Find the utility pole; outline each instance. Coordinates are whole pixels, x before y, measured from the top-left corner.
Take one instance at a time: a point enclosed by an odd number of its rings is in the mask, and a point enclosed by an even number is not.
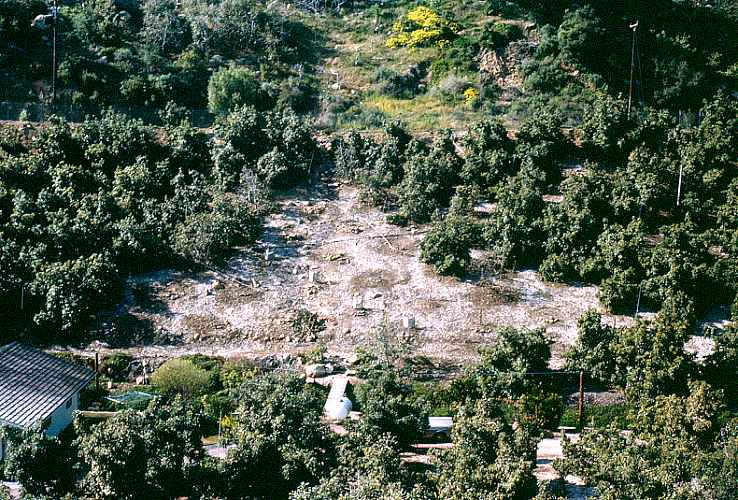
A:
[[[53,0],[53,12],[52,35],[53,40],[52,43],[52,67],[53,65],[52,74],[52,100],[51,98],[52,108],[55,103],[56,93],[57,65],[57,31],[58,9],[57,0]]]
[[[640,310],[640,306],[642,287],[642,281],[639,285],[637,300],[636,306],[635,317],[637,318],[639,314]]]
[[[53,107],[56,96],[57,62],[57,34],[58,12],[58,0],[53,0],[52,7],[49,9],[50,13],[36,16],[31,22],[31,26],[46,32],[51,25],[52,37],[52,62],[51,103]],[[46,97],[43,88],[39,96],[42,100]]]
[[[636,43],[637,29],[639,25],[639,21],[636,22],[629,25],[629,26],[633,33],[632,42],[631,62],[630,77],[629,91],[628,110],[628,119],[631,115],[632,105],[634,90],[635,57]]]
[[[678,182],[677,191],[676,206],[679,207],[680,205],[680,201],[682,188],[683,172],[683,163],[680,163],[679,175]]]
[[[579,390],[578,413],[578,417],[579,427],[580,433],[583,429],[584,417],[584,371],[580,369],[579,376]]]

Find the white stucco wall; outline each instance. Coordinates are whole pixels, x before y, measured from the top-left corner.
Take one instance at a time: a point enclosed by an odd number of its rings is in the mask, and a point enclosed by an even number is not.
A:
[[[58,435],[72,423],[74,418],[74,414],[77,410],[79,406],[79,392],[70,398],[68,408],[66,402],[54,411],[48,420],[49,424],[45,431],[48,436],[54,437]],[[7,440],[0,440],[0,462],[7,456],[9,448],[9,444]]]
[[[79,403],[79,394],[77,393],[71,397],[69,407],[65,403],[55,410],[50,417],[50,423],[45,433],[50,436],[56,436],[72,423],[74,416],[74,412],[78,409]]]

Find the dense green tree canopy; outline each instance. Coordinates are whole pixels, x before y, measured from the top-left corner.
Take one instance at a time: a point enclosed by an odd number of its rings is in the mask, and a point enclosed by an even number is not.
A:
[[[132,499],[155,498],[188,495],[193,485],[193,475],[203,453],[201,439],[202,435],[199,418],[188,404],[180,399],[168,404],[155,402],[145,411],[124,411],[105,421],[96,425],[79,437],[79,454],[82,465],[86,471],[82,486],[89,495],[105,498]]]

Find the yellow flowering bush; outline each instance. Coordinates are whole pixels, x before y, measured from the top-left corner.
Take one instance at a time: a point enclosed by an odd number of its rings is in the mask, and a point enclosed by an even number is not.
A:
[[[432,9],[420,6],[411,10],[404,16],[393,24],[392,30],[393,34],[386,43],[389,48],[406,47],[424,47],[431,46],[444,47],[457,37],[461,27],[453,21],[444,18]]]
[[[478,90],[472,87],[465,89],[463,94],[464,100],[467,105],[474,105],[479,98],[480,94]]]

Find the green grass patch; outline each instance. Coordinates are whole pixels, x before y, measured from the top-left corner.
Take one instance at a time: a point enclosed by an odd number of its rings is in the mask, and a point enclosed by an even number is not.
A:
[[[627,429],[632,427],[632,422],[629,417],[629,414],[633,409],[631,405],[624,403],[607,405],[589,405],[585,406],[584,426],[600,429],[606,428],[614,424],[619,429]],[[578,410],[576,406],[571,406],[566,408],[559,423],[562,426],[578,427]]]

